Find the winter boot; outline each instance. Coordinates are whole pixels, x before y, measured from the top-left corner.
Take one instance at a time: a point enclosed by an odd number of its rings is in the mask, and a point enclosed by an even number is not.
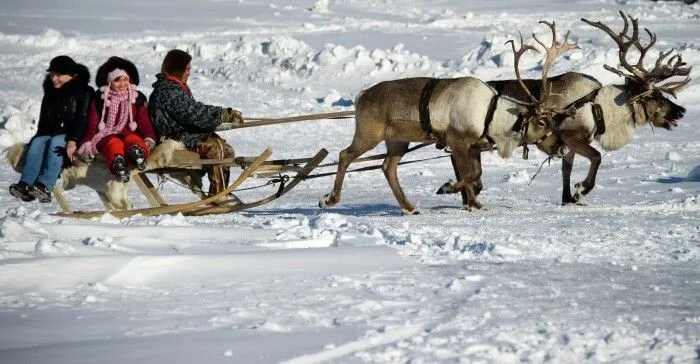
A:
[[[30,194],[29,191],[32,187],[24,182],[20,181],[20,182],[10,185],[9,190],[10,194],[15,197],[20,199],[25,202],[33,201],[36,198]]]
[[[145,154],[142,148],[137,145],[132,145],[131,150],[131,154],[133,159],[136,164],[138,170],[141,171],[145,170],[146,166],[146,159]]]
[[[111,167],[112,172],[118,177],[119,181],[125,183],[130,180],[129,173],[127,166],[126,161],[123,156],[117,155],[112,162]]]
[[[40,183],[35,183],[35,185],[29,188],[29,194],[34,197],[42,203],[47,203],[51,201],[51,195],[50,191],[48,191],[44,185]]]

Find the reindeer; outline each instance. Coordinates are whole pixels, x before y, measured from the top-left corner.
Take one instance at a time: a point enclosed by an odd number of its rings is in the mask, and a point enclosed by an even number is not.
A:
[[[556,77],[549,80],[554,88],[560,88],[553,93],[562,95],[560,102],[567,103],[569,90],[591,90],[588,94],[575,101],[577,112],[570,118],[559,118],[554,132],[536,146],[551,156],[564,147],[568,147],[568,152],[563,156],[562,169],[563,190],[562,195],[562,205],[581,204],[584,198],[594,188],[598,168],[601,162],[601,154],[590,144],[595,138],[605,150],[617,150],[631,141],[634,127],[649,123],[653,126],[671,130],[684,115],[685,109],[663,96],[663,91],[675,97],[676,93],[690,82],[689,74],[691,67],[685,67],[680,54],[674,55],[664,64],[664,60],[673,52],[660,53],[653,70],[647,71],[643,65],[644,57],[656,41],[656,36],[645,28],[650,37],[650,42],[645,47],[639,40],[638,20],[619,12],[624,22],[623,30],[619,35],[601,23],[582,19],[586,23],[601,29],[611,36],[618,43],[620,64],[629,74],[604,64],[604,68],[627,79],[625,85],[611,85],[598,89],[593,87],[593,77],[589,82],[583,81],[584,74],[570,72],[557,77],[564,77],[571,82],[557,82]],[[570,186],[570,178],[575,154],[585,156],[591,163],[585,180],[575,184],[576,192],[572,197]],[[508,93],[508,87],[502,93],[515,98],[523,97],[516,93],[521,90],[512,86],[517,80],[486,82],[492,84],[499,82],[510,86],[513,93]],[[633,45],[641,53],[636,65],[632,66],[627,60],[627,53]],[[449,181],[439,189],[437,193],[456,193]],[[686,76],[684,80],[668,82],[662,85],[656,84],[676,76]],[[476,160],[471,168],[477,170],[481,169],[480,161]],[[526,85],[531,88],[536,85],[537,79]],[[480,190],[480,181],[476,181],[477,190]],[[632,34],[628,35],[630,22]]]
[[[390,187],[404,214],[416,214],[420,212],[407,199],[398,181],[397,166],[408,148],[409,143],[436,140],[450,147],[455,157],[455,163],[461,179],[452,187],[456,190],[464,190],[468,198],[468,210],[479,209],[483,207],[477,200],[474,187],[480,176],[480,172],[469,168],[476,162],[472,146],[476,146],[482,138],[491,141],[503,158],[509,157],[515,148],[522,144],[534,143],[543,139],[554,129],[554,116],[565,111],[549,103],[551,87],[547,81],[547,72],[555,60],[570,50],[579,48],[574,44],[564,41],[563,45],[547,47],[539,99],[533,96],[522,81],[518,67],[521,56],[528,50],[539,52],[535,47],[523,44],[522,37],[520,50],[515,50],[515,42],[510,41],[515,57],[514,66],[519,83],[531,101],[526,103],[498,95],[497,91],[482,81],[472,77],[442,79],[422,77],[385,81],[360,92],[356,99],[356,123],[355,132],[351,145],[340,152],[337,172],[333,190],[318,203],[323,208],[337,204],[340,200],[342,185],[348,165],[359,156],[375,147],[380,141],[385,141],[387,152],[382,168]],[[554,24],[546,23],[555,35]]]
[[[546,81],[549,85],[549,103],[563,110],[574,110],[582,107],[593,99],[602,85],[599,81],[592,76],[577,72],[567,72],[560,75],[547,78]],[[499,95],[525,101],[529,98],[527,90],[538,90],[542,88],[542,78],[538,79],[516,79],[487,81],[486,84],[497,90]],[[538,149],[546,153],[551,157],[563,157],[565,146],[560,137],[555,133],[536,144]],[[486,151],[491,151],[493,146],[485,137],[477,144],[473,145],[470,149],[472,156],[470,169],[481,176],[481,152]],[[468,208],[468,199],[466,193],[457,189],[453,181],[448,181],[437,190],[437,194],[442,194],[462,192],[463,205]],[[481,180],[477,178],[473,187],[477,197],[482,188]],[[553,28],[555,23],[540,22],[550,26],[552,33],[552,45],[556,44],[556,34]],[[558,124],[565,118],[566,114],[559,114],[555,120]],[[524,144],[524,158],[527,159],[528,146]],[[457,179],[459,179],[459,173],[456,168],[453,155],[452,157]],[[543,43],[536,40],[543,48],[547,48]],[[521,87],[521,83],[525,84],[526,88]]]
[[[601,162],[601,154],[590,144],[595,138],[606,151],[617,150],[631,141],[633,136],[633,128],[648,123],[655,127],[659,127],[671,130],[684,115],[685,109],[665,97],[662,93],[667,93],[676,98],[676,93],[690,82],[689,74],[692,67],[687,67],[680,54],[673,55],[665,64],[664,60],[674,51],[660,52],[653,69],[647,70],[644,66],[644,58],[646,54],[656,42],[656,35],[644,28],[650,39],[646,46],[641,43],[639,37],[638,20],[619,11],[624,23],[623,30],[618,34],[602,23],[581,19],[585,23],[600,29],[610,36],[618,44],[621,70],[604,65],[605,69],[625,78],[625,85],[609,85],[600,89],[593,101],[582,107],[571,117],[566,119],[559,125],[551,138],[558,139],[570,149],[563,158],[562,171],[563,190],[562,195],[562,204],[580,204],[594,187],[598,168]],[[574,158],[576,154],[586,157],[591,162],[586,179],[575,184],[576,191],[572,197],[570,187],[570,179]],[[627,53],[634,46],[640,53],[636,64],[632,65],[627,60]],[[658,84],[676,76],[686,76],[681,80]],[[632,33],[628,35],[630,22]],[[557,142],[548,141],[551,146]]]

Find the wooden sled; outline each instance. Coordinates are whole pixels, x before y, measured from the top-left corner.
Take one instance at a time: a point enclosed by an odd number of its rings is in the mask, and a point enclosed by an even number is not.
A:
[[[266,161],[272,153],[269,147],[257,157],[242,157],[223,159],[202,159],[195,153],[184,150],[176,150],[171,161],[165,168],[132,173],[132,178],[143,194],[151,207],[117,211],[111,211],[107,205],[107,211],[72,211],[61,189],[55,188],[52,193],[63,210],[55,216],[90,219],[108,213],[118,218],[130,217],[135,215],[150,216],[179,213],[189,216],[195,216],[213,214],[220,214],[239,211],[265,204],[275,200],[290,191],[321,163],[328,153],[325,149],[321,149],[315,156],[310,158]],[[229,167],[238,166],[242,168],[242,172],[227,188],[215,195],[208,197],[199,191],[200,200],[186,203],[168,204],[158,190],[147,177],[147,173],[162,173],[183,172],[201,170],[204,165],[219,165]],[[270,196],[251,202],[243,202],[233,193],[246,181],[251,178],[272,178],[282,176],[282,173],[296,173],[293,177],[280,178],[278,190]]]

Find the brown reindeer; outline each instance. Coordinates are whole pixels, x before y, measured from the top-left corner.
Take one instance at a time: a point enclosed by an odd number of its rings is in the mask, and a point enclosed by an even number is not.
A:
[[[555,59],[577,46],[565,41],[563,45],[547,47],[539,99],[535,97],[525,86],[520,77],[518,66],[521,56],[528,50],[537,50],[532,46],[521,44],[521,48],[517,51],[512,41],[515,58],[514,65],[517,77],[530,101],[526,103],[499,96],[495,90],[479,79],[467,77],[449,79],[421,78],[410,78],[382,82],[359,93],[356,99],[356,124],[354,137],[350,146],[340,152],[337,173],[333,190],[318,203],[322,207],[333,206],[340,201],[342,185],[347,168],[352,161],[373,148],[381,141],[385,141],[387,152],[382,168],[390,187],[404,214],[415,214],[419,211],[407,199],[399,183],[396,170],[400,160],[407,150],[410,142],[438,140],[451,148],[461,179],[452,187],[457,191],[463,189],[468,197],[468,209],[481,209],[482,205],[477,201],[474,187],[481,174],[473,169],[475,156],[470,150],[483,138],[490,141],[504,158],[510,156],[515,148],[522,144],[529,144],[543,139],[553,130],[554,116],[565,111],[550,103],[551,89],[547,79],[547,73]],[[554,34],[554,25],[546,22]]]
[[[601,162],[601,154],[590,144],[595,138],[606,151],[616,150],[632,141],[634,127],[646,124],[671,130],[684,115],[685,109],[665,97],[664,92],[676,97],[676,93],[690,82],[689,74],[691,69],[683,62],[680,54],[673,55],[665,64],[664,60],[674,51],[660,52],[653,69],[647,70],[644,65],[644,58],[646,54],[656,42],[656,36],[645,28],[650,40],[647,45],[643,45],[639,38],[638,20],[619,11],[624,23],[623,30],[618,34],[602,23],[582,19],[585,23],[600,29],[609,35],[618,45],[621,70],[604,65],[605,69],[623,77],[627,80],[624,85],[611,85],[603,87],[592,102],[579,109],[574,116],[566,119],[556,128],[557,132],[550,137],[559,139],[570,149],[563,158],[562,173],[563,185],[562,204],[581,203],[583,198],[594,188],[598,168]],[[575,185],[576,191],[572,197],[570,187],[570,178],[575,154],[586,157],[590,162],[589,170],[585,179]],[[640,53],[636,64],[630,64],[627,59],[628,52],[633,46]],[[685,76],[682,80],[658,84],[675,76]]]

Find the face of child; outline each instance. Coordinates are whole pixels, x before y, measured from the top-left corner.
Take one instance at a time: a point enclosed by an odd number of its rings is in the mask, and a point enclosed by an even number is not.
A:
[[[113,90],[117,92],[123,92],[129,89],[129,78],[125,76],[119,76],[111,82],[110,87]]]

